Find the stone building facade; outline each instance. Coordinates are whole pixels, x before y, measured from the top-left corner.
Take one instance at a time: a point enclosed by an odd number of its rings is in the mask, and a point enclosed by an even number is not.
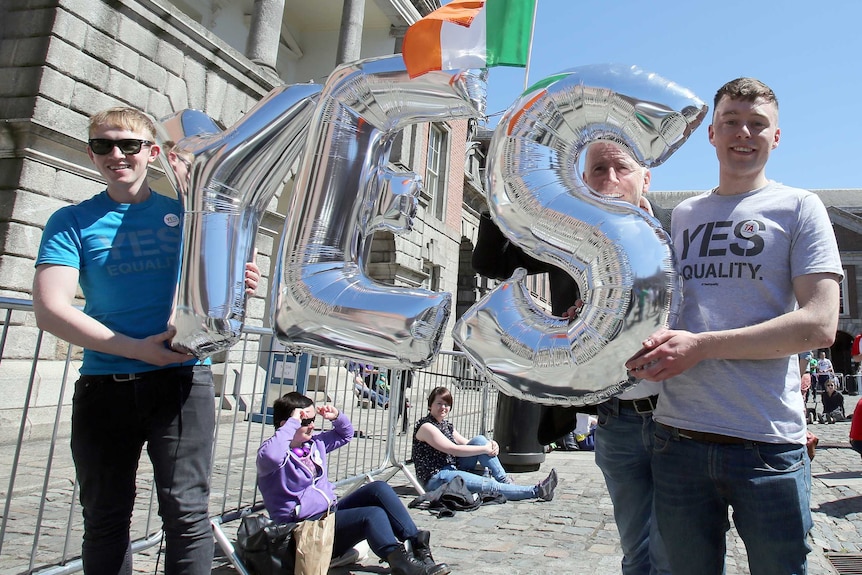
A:
[[[104,188],[86,153],[87,120],[92,113],[110,106],[131,104],[158,119],[185,108],[200,109],[222,125],[229,127],[272,89],[280,84],[312,80],[322,84],[340,57],[359,56],[363,58],[398,53],[402,34],[408,25],[440,4],[435,0],[350,0],[310,4],[298,1],[148,0],[26,0],[0,0],[2,39],[0,46],[0,165],[0,296],[29,299],[34,261],[45,221],[58,207],[83,200]],[[435,167],[440,185],[420,198],[420,212],[415,230],[406,236],[376,235],[369,274],[381,282],[457,292],[463,237],[475,237],[476,214],[462,213],[467,121],[455,121],[435,125],[417,125],[406,131],[393,149],[393,165],[428,177],[429,133],[436,132],[446,155]],[[286,181],[285,191],[275,196],[264,219],[258,239],[259,265],[268,279],[282,227],[292,180]],[[248,323],[260,325],[267,321],[267,281],[248,305]],[[160,192],[172,194],[166,178],[158,176],[159,165],[152,185]],[[361,17],[343,22],[341,6]],[[32,349],[29,342],[20,342],[21,355]],[[46,354],[62,342],[48,342]]]
[[[321,85],[338,63],[397,53],[406,28],[439,5],[439,0],[175,0],[0,0],[0,233],[0,297],[30,301],[34,264],[43,228],[49,216],[61,206],[82,201],[105,188],[86,153],[88,116],[110,106],[131,105],[158,119],[187,108],[202,110],[222,126],[230,127],[277,85],[312,81]],[[460,295],[459,310],[468,307],[478,294],[468,256],[478,221],[475,210],[462,211],[465,181],[475,182],[475,175],[465,179],[464,162],[469,124],[466,120],[412,126],[393,145],[391,166],[437,179],[438,185],[420,198],[420,211],[414,231],[401,237],[379,232],[374,238],[369,275],[380,282],[404,286],[423,286]],[[41,341],[31,313],[13,312],[14,337],[4,343],[0,384],[11,391],[0,402],[0,422],[17,422],[34,350],[40,350],[36,389],[56,389],[62,379],[63,361],[45,361],[64,357],[68,345],[46,333]],[[246,325],[269,325],[268,291],[293,180],[291,175],[269,205],[257,237],[258,261],[264,280],[247,305]],[[57,406],[42,402],[37,391],[29,422],[49,421]],[[174,194],[155,163],[150,184],[160,193]],[[433,132],[437,161],[430,167],[428,156]],[[450,323],[442,349],[451,349]]]

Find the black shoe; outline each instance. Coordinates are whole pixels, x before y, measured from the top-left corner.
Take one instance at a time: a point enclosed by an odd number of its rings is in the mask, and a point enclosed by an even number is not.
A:
[[[556,470],[552,469],[548,476],[541,482],[537,486],[537,497],[544,501],[551,501],[554,495],[554,491],[557,485],[558,481]]]
[[[426,566],[418,561],[410,554],[406,550],[401,544],[397,549],[389,554],[386,559],[390,566],[392,575],[427,575]]]
[[[426,575],[448,575],[452,570],[444,563],[437,564],[433,559],[430,548],[430,532],[426,530],[419,530],[416,536],[410,540],[415,559],[424,565]]]

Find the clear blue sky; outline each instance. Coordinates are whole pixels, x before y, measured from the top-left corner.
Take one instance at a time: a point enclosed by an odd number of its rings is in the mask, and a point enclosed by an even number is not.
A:
[[[828,0],[807,3],[800,0],[729,0],[702,2],[674,0],[647,2],[640,0],[539,0],[529,79],[531,83],[565,69],[588,64],[613,63],[635,65],[689,88],[711,108],[715,91],[726,81],[742,76],[753,76],[769,84],[779,97],[782,140],[769,161],[767,177],[790,185],[811,189],[862,188],[859,152],[862,147],[862,124],[858,113],[862,100],[862,0]],[[717,184],[717,165],[705,122],[667,162],[653,170],[652,190],[708,190]],[[489,75],[488,114],[499,112],[510,106],[524,89],[524,68],[492,68]]]

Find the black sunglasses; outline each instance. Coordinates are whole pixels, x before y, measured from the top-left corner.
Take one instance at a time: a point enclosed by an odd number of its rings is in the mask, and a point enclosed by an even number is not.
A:
[[[305,427],[309,425],[314,422],[315,418],[313,417],[311,418],[307,418],[301,419],[301,426]]]
[[[141,139],[125,139],[115,140],[100,138],[88,140],[88,145],[95,155],[106,155],[110,153],[116,145],[122,153],[128,155],[133,155],[138,154],[141,150],[142,146],[152,146],[153,142]]]

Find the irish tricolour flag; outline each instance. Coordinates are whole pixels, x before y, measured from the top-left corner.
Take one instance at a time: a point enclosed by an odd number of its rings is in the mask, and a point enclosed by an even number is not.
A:
[[[411,78],[433,70],[484,68],[495,66],[513,66],[526,67],[528,59],[536,0],[454,0],[412,25],[405,34],[402,51],[407,70]]]

